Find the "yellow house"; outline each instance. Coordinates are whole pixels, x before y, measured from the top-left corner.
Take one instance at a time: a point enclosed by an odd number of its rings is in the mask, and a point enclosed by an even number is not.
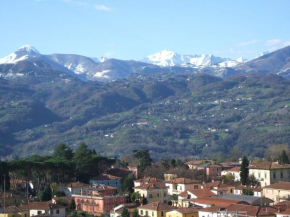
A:
[[[263,187],[272,184],[279,181],[290,181],[290,164],[280,164],[277,162],[259,162],[257,163],[251,163],[249,167],[249,175],[254,175],[259,182],[260,182],[262,188]]]
[[[4,213],[4,209],[0,208],[1,212],[0,210],[0,217],[29,217],[29,210],[25,210],[15,206],[5,207],[5,211]]]
[[[140,196],[146,198],[148,202],[149,203],[157,201],[161,201],[162,203],[166,203],[168,200],[168,188],[164,185],[160,183],[149,183],[147,184],[143,184],[134,188],[134,192],[139,192]]]
[[[263,196],[267,197],[275,201],[275,202],[279,202],[283,201],[288,200],[290,199],[290,182],[286,182],[280,181],[279,182],[263,187]]]
[[[190,207],[192,208],[181,208],[170,211],[166,213],[166,217],[198,217],[198,211],[201,210],[194,207]]]
[[[195,179],[181,178],[178,178],[168,181],[167,180],[165,184],[168,188],[168,194],[171,195],[177,195],[181,193],[186,190],[191,189],[200,189],[201,187],[201,181],[193,180]]]
[[[167,212],[173,209],[173,207],[165,203],[161,203],[159,200],[159,202],[155,202],[144,205],[137,208],[138,210],[139,216],[154,217],[165,217]]]

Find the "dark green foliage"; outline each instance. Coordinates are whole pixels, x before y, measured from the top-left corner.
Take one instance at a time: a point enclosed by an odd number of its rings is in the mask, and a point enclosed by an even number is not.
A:
[[[37,199],[41,202],[43,202],[51,200],[52,196],[51,191],[51,189],[49,185],[46,185],[43,191],[37,194]]]
[[[251,174],[248,179],[248,184],[249,186],[258,187],[260,186],[260,183],[253,174]]]
[[[254,194],[254,192],[250,189],[243,189],[242,192],[243,195],[248,195],[253,196]]]
[[[130,173],[123,181],[122,179],[122,183],[121,190],[125,193],[132,193],[133,191],[134,184],[133,180],[134,182],[134,177],[133,173]]]
[[[289,158],[285,150],[284,149],[280,155],[278,160],[279,164],[289,164]]]
[[[69,205],[69,210],[72,211],[76,209],[76,204],[74,199],[72,199]]]
[[[57,205],[63,206],[67,207],[68,203],[66,200],[61,199],[57,199],[56,202]]]
[[[242,185],[247,185],[249,176],[249,170],[248,165],[249,167],[249,162],[246,156],[244,155],[242,159],[242,165],[241,163],[240,173],[241,181]]]
[[[130,214],[127,208],[125,207],[124,207],[121,213],[121,217],[130,217]]]
[[[8,164],[7,163],[0,160],[0,188],[3,192],[4,188],[4,179],[5,181],[5,189],[8,190],[10,189],[10,180]]]
[[[71,160],[73,156],[73,152],[71,148],[69,147],[64,143],[60,143],[59,145],[54,148],[53,157],[55,158],[59,158],[67,160]]]
[[[151,165],[153,161],[149,153],[149,150],[143,149],[145,150],[133,150],[134,156],[133,154],[134,158],[136,158],[139,162],[138,168],[141,174],[142,173],[143,173],[147,167]]]
[[[144,194],[141,199],[142,206],[143,205],[149,204],[148,203],[148,201],[146,197],[144,197]]]
[[[137,209],[134,209],[133,214],[132,212],[132,217],[139,217],[139,214]]]

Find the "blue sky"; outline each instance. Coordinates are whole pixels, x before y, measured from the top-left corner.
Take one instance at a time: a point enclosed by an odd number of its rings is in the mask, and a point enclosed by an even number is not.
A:
[[[1,0],[0,11],[0,57],[4,57],[22,45],[29,44],[35,47],[43,54],[61,53],[78,54],[94,57],[105,56],[112,58],[139,60],[148,55],[167,49],[182,54],[212,54],[223,57],[236,58],[240,57],[253,58],[263,51],[272,51],[290,45],[290,0],[284,0],[184,0]]]

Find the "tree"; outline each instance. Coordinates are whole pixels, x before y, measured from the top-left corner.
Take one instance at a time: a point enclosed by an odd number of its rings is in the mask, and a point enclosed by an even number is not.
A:
[[[251,174],[248,179],[248,185],[255,187],[259,187],[260,185],[260,183],[253,174]]]
[[[167,170],[170,168],[169,159],[161,159],[161,163],[162,167],[163,167]]]
[[[131,201],[133,202],[138,206],[140,203],[140,196],[139,192],[135,192],[131,194]]]
[[[242,191],[243,196],[244,195],[248,195],[253,196],[254,194],[254,192],[250,189],[244,188]]]
[[[240,170],[240,174],[242,185],[247,185],[249,174],[249,170],[248,165],[249,167],[249,162],[246,156],[244,155],[242,159],[242,162]]]
[[[52,196],[51,191],[51,189],[49,185],[46,185],[44,191],[41,192],[37,194],[37,197],[40,202],[48,201],[51,200]]]
[[[121,217],[130,217],[130,214],[127,208],[125,207],[124,207],[121,213]]]
[[[53,157],[58,158],[62,158],[67,160],[71,160],[73,156],[73,152],[71,148],[64,143],[60,143],[59,145],[54,148]]]
[[[139,217],[139,214],[137,209],[134,209],[132,216],[133,217]]]
[[[285,153],[289,153],[289,147],[286,143],[285,145],[281,144],[279,145],[275,145],[269,146],[267,150],[265,152],[265,158],[270,161],[277,161],[279,157],[279,156],[284,149],[287,152]]]
[[[71,201],[69,205],[69,210],[72,211],[76,209],[76,204],[74,199],[71,199]]]
[[[133,173],[131,173],[122,181],[122,185],[121,187],[122,191],[126,193],[130,193],[133,192],[134,183],[133,180],[134,182],[134,177]]]
[[[143,173],[147,167],[151,165],[153,161],[151,157],[150,158],[149,150],[143,149],[145,150],[133,150],[134,155],[132,156],[140,161],[139,162],[138,168],[141,174],[142,173]]]
[[[176,166],[176,160],[173,158],[172,157],[170,164],[172,168],[175,168]]]
[[[289,158],[285,150],[283,150],[281,154],[279,156],[278,160],[279,164],[289,164]]]

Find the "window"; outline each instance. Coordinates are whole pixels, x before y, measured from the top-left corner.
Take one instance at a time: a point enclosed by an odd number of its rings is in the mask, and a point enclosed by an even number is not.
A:
[[[42,212],[43,211],[37,211],[37,213],[39,216]]]
[[[56,210],[56,214],[59,214],[59,210]]]
[[[157,195],[158,199],[160,196],[160,194],[158,192]]]
[[[116,181],[116,186],[118,186],[118,183]]]
[[[143,215],[143,210],[140,211],[141,215]]]
[[[27,216],[26,212],[24,216],[27,217]]]
[[[180,186],[180,190],[182,190],[182,186]]]
[[[258,176],[258,178],[261,178],[261,175],[259,171]]]
[[[162,210],[161,212],[161,217],[165,216],[164,215],[164,212]]]
[[[153,198],[153,195],[151,194],[149,194],[149,198]]]
[[[282,170],[280,175],[282,180],[283,178],[283,171]]]
[[[52,209],[50,214],[53,214],[53,210]]]
[[[148,216],[148,211],[144,212],[146,213],[146,216]]]
[[[267,173],[265,172],[264,176],[265,174],[265,178],[267,178]]]
[[[154,212],[152,212],[152,216],[154,216]]]
[[[276,179],[276,172],[273,173],[273,178]]]
[[[164,193],[164,197],[166,197],[166,193]]]

